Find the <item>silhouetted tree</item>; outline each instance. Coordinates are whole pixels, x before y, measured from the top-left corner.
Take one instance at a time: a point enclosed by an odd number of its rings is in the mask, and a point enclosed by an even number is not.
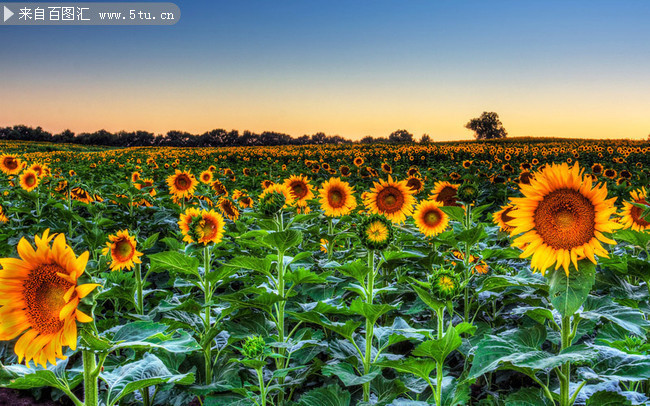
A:
[[[413,142],[413,135],[407,131],[402,129],[403,130],[399,130],[395,131],[389,135],[388,141],[392,143],[408,143]]]
[[[432,140],[428,133],[427,135],[425,132],[420,139],[419,143],[422,144],[427,144],[432,142]]]
[[[499,119],[498,114],[494,112],[483,112],[481,116],[478,118],[471,119],[465,126],[467,128],[475,132],[475,136],[477,140],[506,138],[507,133]]]

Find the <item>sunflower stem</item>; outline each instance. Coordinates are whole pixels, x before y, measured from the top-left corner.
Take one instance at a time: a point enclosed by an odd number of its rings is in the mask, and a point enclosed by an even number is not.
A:
[[[372,348],[372,344],[374,332],[374,324],[366,317],[365,347],[364,362],[364,373],[369,375],[372,362],[371,356]],[[368,280],[366,290],[366,303],[372,305],[374,298],[375,260],[374,250],[368,250],[368,268],[369,266]],[[370,382],[363,383],[364,401],[369,402],[370,392]]]
[[[571,406],[570,391],[570,362],[567,362],[561,366],[560,383],[560,406]],[[562,318],[561,329],[561,351],[567,348],[571,345],[571,333],[572,329],[571,322],[571,316],[565,316]]]
[[[98,406],[98,377],[100,368],[98,368],[95,354],[91,351],[85,350],[82,351],[82,355],[84,370],[84,406]]]
[[[286,294],[285,289],[285,278],[284,252],[278,249],[277,253],[278,257],[277,268],[278,272],[277,285],[278,295],[283,299],[278,303],[276,305],[276,315],[278,335],[278,342],[283,343],[285,342],[285,299]],[[284,356],[285,352],[285,348],[279,348],[277,353],[281,356],[276,359],[276,369],[284,369],[286,365],[286,360]],[[280,391],[277,401],[278,405],[284,405],[284,392]],[[280,231],[283,231],[282,212],[279,215],[279,223]],[[284,382],[284,377],[279,377],[278,382],[281,386]]]
[[[144,315],[143,296],[143,283],[141,271],[141,264],[136,262],[135,267],[136,289],[137,300],[136,298],[136,310],[139,315]]]
[[[442,363],[436,362],[436,380],[435,401],[437,406],[441,406],[442,404],[441,400],[442,392],[443,367]],[[440,340],[443,338],[444,324],[444,307],[441,306],[436,309],[437,321],[437,339]]]
[[[209,334],[209,330],[211,326],[211,307],[210,303],[212,298],[212,292],[208,275],[210,271],[210,248],[207,244],[203,249],[204,269],[204,274],[203,278],[204,286],[205,310],[204,326],[205,334]],[[206,385],[210,385],[212,381],[212,358],[211,354],[212,346],[212,340],[206,340],[204,349],[205,373]]]
[[[463,260],[464,264],[464,282],[465,286],[464,291],[464,319],[466,322],[470,322],[469,317],[470,313],[469,294],[469,280],[471,275],[469,269],[470,251],[471,247],[468,241],[466,245],[465,255]],[[471,204],[465,205],[466,209],[466,214],[465,229],[468,230],[471,228]]]

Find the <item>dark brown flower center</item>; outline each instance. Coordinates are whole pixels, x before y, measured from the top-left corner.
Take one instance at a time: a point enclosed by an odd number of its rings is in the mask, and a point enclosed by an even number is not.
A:
[[[65,305],[64,295],[73,285],[56,274],[59,273],[65,273],[65,270],[57,264],[48,264],[42,265],[31,271],[27,279],[23,284],[23,295],[25,302],[27,319],[34,330],[41,334],[52,334],[58,332],[63,328],[64,322],[58,319],[61,310]]]
[[[591,241],[595,233],[595,208],[590,200],[577,191],[570,189],[561,189],[550,193],[541,200],[534,214],[534,222],[537,231],[544,242],[555,249],[570,249],[581,246]]]

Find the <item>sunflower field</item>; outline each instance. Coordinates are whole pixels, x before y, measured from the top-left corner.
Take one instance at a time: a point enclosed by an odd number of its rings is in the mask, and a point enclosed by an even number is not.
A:
[[[85,406],[146,405],[290,405],[305,406],[392,405],[396,406],[515,405],[650,405],[650,206],[647,193],[650,158],[648,142],[512,139],[503,141],[389,145],[330,145],[212,148],[109,148],[26,142],[0,142],[0,400],[20,397],[50,404]]]

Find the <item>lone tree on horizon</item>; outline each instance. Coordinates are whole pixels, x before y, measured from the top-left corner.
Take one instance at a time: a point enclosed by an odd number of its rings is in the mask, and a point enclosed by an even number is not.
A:
[[[475,136],[477,140],[506,138],[507,133],[499,119],[498,114],[494,112],[483,112],[480,117],[471,119],[465,126],[467,128],[475,132]]]

